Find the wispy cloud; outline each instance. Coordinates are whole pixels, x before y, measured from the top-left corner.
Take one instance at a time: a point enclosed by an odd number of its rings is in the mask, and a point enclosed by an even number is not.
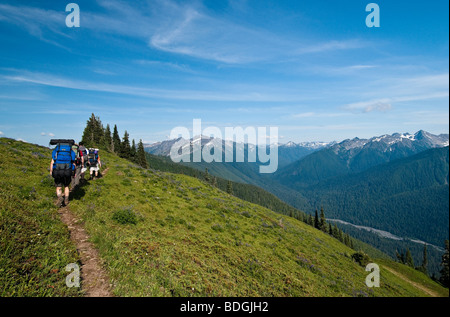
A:
[[[301,113],[293,115],[292,117],[297,118],[308,118],[313,117],[317,114],[313,112],[303,112],[305,113]]]
[[[39,135],[44,136],[54,137],[56,135],[52,133],[41,132],[42,133]]]
[[[257,87],[252,90],[246,89],[245,91],[239,90],[230,91],[230,87],[223,87],[223,90],[219,91],[215,89],[210,91],[206,90],[158,89],[119,84],[113,84],[98,82],[93,82],[78,80],[48,74],[25,71],[15,75],[0,75],[0,77],[12,82],[18,82],[42,85],[46,86],[108,93],[129,95],[150,98],[155,98],[179,100],[225,101],[270,102],[295,101],[302,98],[302,96],[293,94],[287,94],[282,92],[268,93],[268,87]]]
[[[341,113],[326,112],[322,113],[312,112],[302,112],[304,113],[299,113],[291,115],[289,116],[292,118],[297,118],[295,119],[302,118],[332,118],[344,116],[347,114],[341,112]]]
[[[248,63],[268,59],[277,49],[281,42],[278,38],[269,32],[262,30],[258,30],[243,26],[222,18],[217,17],[210,14],[200,7],[180,6],[172,3],[170,13],[167,13],[165,20],[152,36],[149,41],[149,46],[159,50],[193,57],[203,59],[232,64]]]
[[[374,100],[367,101],[354,103],[349,104],[344,107],[344,109],[354,111],[360,111],[364,113],[367,113],[375,111],[385,112],[391,110],[392,106],[391,103],[394,100],[387,98],[386,99]]]
[[[178,71],[190,73],[194,73],[194,72],[189,66],[185,64],[181,64],[170,62],[161,61],[155,60],[137,60],[134,62],[140,65],[146,65],[156,67],[161,67],[165,69],[170,69]]]
[[[312,43],[299,48],[295,52],[296,54],[300,54],[319,53],[333,51],[343,50],[358,49],[367,46],[367,43],[358,39],[352,39],[348,40],[334,40],[326,42],[316,44]]]
[[[54,34],[65,37],[70,37],[62,31],[65,26],[65,14],[64,10],[58,11],[25,6],[14,6],[7,4],[0,4],[0,21],[11,23],[21,28],[23,28],[30,34],[40,39],[45,42],[67,49],[57,41],[53,35]]]
[[[341,108],[345,110],[367,113],[376,111],[385,112],[392,110],[394,104],[399,104],[403,103],[439,99],[448,99],[449,95],[449,73],[443,74],[418,76],[410,78],[387,78],[383,80],[377,80],[365,87],[364,88],[365,93],[361,94],[366,96],[373,95],[385,95],[385,98],[376,98],[347,104]]]

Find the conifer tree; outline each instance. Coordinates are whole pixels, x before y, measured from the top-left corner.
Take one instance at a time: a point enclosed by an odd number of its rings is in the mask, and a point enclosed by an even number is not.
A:
[[[111,151],[112,151],[112,138],[111,133],[110,126],[108,123],[105,129],[104,136],[104,146],[106,150]]]
[[[120,152],[121,146],[121,142],[117,127],[117,125],[114,125],[114,127],[112,139],[112,145],[113,143],[112,151],[117,154],[121,153]]]
[[[338,240],[341,242],[343,242],[343,233],[341,229],[338,229]]]
[[[440,273],[441,275],[439,280],[444,286],[448,288],[449,286],[449,240],[445,240],[445,252],[442,256],[441,267]]]
[[[397,249],[396,252],[396,257],[398,261],[398,262],[403,263],[403,261],[402,257],[398,251]]]
[[[334,225],[333,232],[333,236],[337,239],[339,239],[339,227],[338,229],[336,222]]]
[[[422,263],[420,267],[418,267],[418,270],[422,272],[427,275],[428,275],[428,259],[427,250],[427,246],[428,245],[424,244],[423,254],[423,258]]]
[[[209,182],[210,181],[210,177],[208,172],[208,168],[205,168],[205,172],[204,177],[205,181]]]
[[[314,224],[314,221],[312,215],[309,215],[307,219],[307,223],[311,226],[315,225]]]
[[[413,268],[414,268],[414,262],[410,251],[408,247],[405,255],[405,264]]]
[[[145,151],[144,146],[142,140],[140,140],[138,144],[137,153],[136,152],[137,164],[144,168],[148,168],[148,163],[145,155]]]
[[[314,227],[317,229],[321,228],[320,227],[320,224],[318,214],[317,208],[315,211],[314,223]]]
[[[323,207],[321,207],[320,216],[319,225],[319,229],[322,231],[327,232],[327,225],[324,213]]]
[[[81,141],[85,144],[86,147],[103,147],[103,143],[102,143],[104,136],[104,131],[100,118],[95,116],[93,112],[88,120],[85,128],[83,132],[82,139]]]
[[[94,143],[95,147],[99,147],[103,148],[104,140],[104,128],[99,117],[95,117],[93,113],[92,115],[94,116]]]
[[[349,238],[348,234],[344,234],[344,238],[343,241],[345,245],[349,246],[350,242],[349,243]]]
[[[121,143],[119,156],[126,159],[130,159],[131,148],[130,146],[129,135],[127,131],[125,130],[124,136]]]
[[[134,138],[132,141],[132,144],[130,150],[130,157],[131,161],[138,163],[137,162],[137,150]]]
[[[402,251],[399,256],[400,263],[405,264],[406,262],[405,255]]]
[[[82,138],[82,142],[84,143],[86,147],[90,147],[94,145],[94,141],[95,119],[95,115],[92,113],[91,117],[87,120],[86,126],[83,132]]]
[[[227,193],[229,194],[233,194],[232,184],[231,181],[228,181],[227,184]]]

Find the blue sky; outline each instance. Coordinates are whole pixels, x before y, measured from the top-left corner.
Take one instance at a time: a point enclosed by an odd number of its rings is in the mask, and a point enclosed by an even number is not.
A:
[[[369,28],[365,25],[367,1],[311,1],[253,0],[175,1],[171,0],[131,1],[105,0],[73,1],[80,6],[80,28],[68,28],[65,23],[67,1],[8,1],[0,0],[0,135],[46,145],[51,137],[80,139],[86,122],[92,112],[99,116],[104,124],[117,124],[121,135],[127,129],[133,139],[154,142],[166,139],[172,129],[178,126],[192,127],[192,119],[201,118],[203,126],[232,127],[279,127],[280,142],[323,141],[341,140],[357,136],[361,138],[397,132],[415,132],[421,129],[434,133],[449,133],[449,10],[447,1],[376,1],[380,8],[380,28]]]

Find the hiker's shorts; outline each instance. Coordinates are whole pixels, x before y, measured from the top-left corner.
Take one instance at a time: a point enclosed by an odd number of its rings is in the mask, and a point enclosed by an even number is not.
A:
[[[98,166],[96,167],[90,167],[90,172],[98,172],[99,171],[99,167]]]
[[[58,178],[54,178],[55,186],[56,187],[67,187],[71,183],[72,177],[56,177]]]

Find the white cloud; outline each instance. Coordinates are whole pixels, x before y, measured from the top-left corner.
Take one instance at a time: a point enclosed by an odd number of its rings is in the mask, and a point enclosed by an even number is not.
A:
[[[367,45],[360,40],[356,39],[349,40],[340,40],[342,41],[334,40],[330,41],[316,44],[310,44],[300,48],[295,51],[297,54],[318,53],[332,51],[343,50],[356,49],[361,48]]]
[[[383,99],[375,100],[353,103],[349,104],[344,107],[344,109],[354,111],[360,111],[364,113],[367,113],[375,111],[385,112],[391,110],[392,106],[391,104],[392,100],[393,99],[387,98]]]
[[[209,91],[205,90],[192,90],[160,89],[112,84],[97,82],[90,82],[71,79],[47,74],[39,73],[23,72],[23,74],[2,76],[6,79],[12,82],[18,82],[38,84],[47,86],[92,91],[123,94],[151,98],[175,99],[188,100],[221,101],[237,101],[260,102],[272,101],[276,102],[291,101],[296,101],[304,99],[301,95],[293,93],[290,94],[282,91],[268,92],[268,87],[258,87],[239,89],[236,91],[230,91],[230,87],[224,87],[222,91],[213,90]]]
[[[293,115],[294,118],[307,118],[312,117],[316,115],[314,112],[304,112],[306,113],[301,113]]]
[[[170,12],[166,12],[164,21],[160,21],[162,26],[155,31],[150,38],[149,42],[149,46],[164,51],[209,60],[230,64],[236,64],[249,63],[257,61],[270,59],[275,54],[281,54],[280,44],[284,49],[289,42],[282,43],[277,37],[264,30],[255,30],[235,23],[222,18],[209,15],[200,8],[173,5]]]
[[[23,6],[14,6],[6,4],[0,4],[0,21],[5,21],[16,25],[26,30],[30,34],[39,38],[43,41],[60,47],[64,47],[52,38],[54,36],[48,36],[56,34],[60,36],[69,37],[63,31],[65,27],[65,13],[63,10],[59,11]]]
[[[41,132],[41,136],[46,136],[53,137],[56,135],[52,133]]]
[[[4,134],[1,130],[0,132],[0,136],[4,135]]]
[[[291,118],[331,118],[344,116],[347,114],[343,113],[325,112],[321,113],[313,112],[303,112],[305,113],[301,113],[290,115]]]
[[[136,60],[135,62],[140,65],[146,65],[150,66],[159,67],[166,69],[170,68],[175,70],[185,72],[192,73],[194,72],[188,65],[175,63],[170,62],[166,62],[154,60]]]
[[[397,104],[436,99],[448,99],[449,95],[448,84],[449,86],[449,74],[428,75],[406,78],[387,78],[375,81],[364,87],[364,96],[385,95],[385,98],[376,98],[348,104],[343,107],[344,110],[357,111],[367,113],[375,111],[386,112],[392,109],[393,105]]]
[[[376,111],[385,112],[391,110],[392,107],[390,103],[382,102],[375,102],[377,103],[370,104],[365,107],[363,111],[366,113],[369,112]]]

